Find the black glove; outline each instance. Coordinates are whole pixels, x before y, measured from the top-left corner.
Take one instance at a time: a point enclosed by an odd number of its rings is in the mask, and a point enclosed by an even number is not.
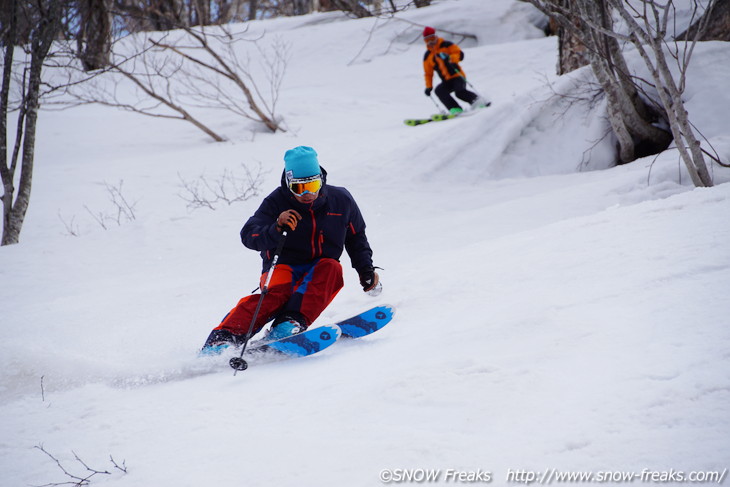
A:
[[[431,87],[427,87],[424,92],[427,97],[430,97],[431,91],[432,93],[432,89]]]
[[[359,273],[360,283],[363,288],[363,291],[367,292],[370,291],[376,287],[379,281],[379,277],[377,273],[372,268],[363,271]]]

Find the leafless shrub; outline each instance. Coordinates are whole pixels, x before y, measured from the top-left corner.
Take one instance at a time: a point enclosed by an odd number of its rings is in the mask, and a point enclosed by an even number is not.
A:
[[[112,60],[106,68],[89,75],[70,63],[64,63],[63,67],[69,80],[65,91],[74,102],[63,101],[58,103],[65,107],[86,104],[97,104],[121,109],[150,117],[187,121],[217,142],[226,140],[205,124],[199,117],[192,113],[181,98],[177,83],[182,67],[182,61],[172,56],[166,56],[155,53],[153,45],[146,45],[150,34],[141,34],[137,36],[129,36],[115,43],[113,47],[114,54]],[[124,82],[131,82],[136,89],[131,95],[123,87]],[[73,52],[65,52],[67,58],[72,56]],[[130,52],[133,54],[120,54],[120,52]]]
[[[182,25],[179,31],[162,33],[156,32],[136,34],[114,44],[112,60],[103,73],[92,77],[78,68],[68,67],[70,80],[84,80],[70,83],[67,92],[76,104],[94,103],[119,108],[146,116],[187,121],[217,142],[224,141],[224,137],[212,129],[199,115],[192,113],[198,109],[222,109],[261,124],[272,132],[283,131],[276,109],[281,85],[287,68],[290,46],[276,38],[268,49],[261,46],[261,39],[248,36],[246,30],[234,33],[225,26],[206,27],[189,27]],[[122,86],[130,81],[136,90],[131,94]]]
[[[136,220],[135,207],[137,202],[135,202],[130,204],[126,197],[125,197],[122,192],[124,180],[120,180],[116,187],[105,182],[105,186],[109,194],[110,199],[116,209],[116,214],[113,220],[119,225],[121,225],[122,220],[129,222]]]
[[[120,180],[117,187],[105,182],[104,184],[107,190],[109,197],[114,209],[111,213],[107,211],[93,211],[85,204],[84,208],[87,212],[104,230],[108,229],[110,223],[119,226],[126,222],[130,222],[136,220],[136,216],[135,212],[136,202],[130,203],[122,193],[123,185],[123,180]]]
[[[181,184],[182,193],[178,195],[187,203],[187,207],[192,210],[203,208],[214,210],[219,204],[224,203],[230,206],[234,203],[247,200],[258,195],[264,174],[260,162],[252,172],[245,164],[241,164],[243,176],[239,178],[232,170],[224,169],[223,173],[213,180],[208,179],[204,174],[191,181],[187,180],[178,174]]]
[[[58,212],[58,217],[64,226],[65,230],[65,235],[77,237],[81,234],[80,233],[78,226],[75,222],[75,215],[71,217],[70,221],[67,221],[63,216],[60,210]]]
[[[101,470],[93,468],[88,465],[74,452],[72,452],[76,461],[83,467],[84,471],[78,474],[72,473],[62,464],[60,460],[46,450],[42,444],[34,447],[43,453],[56,463],[59,468],[69,480],[62,482],[51,482],[37,487],[44,487],[68,485],[79,487],[90,485],[92,478],[98,475],[113,475],[109,470]],[[124,461],[119,465],[110,454],[110,461],[113,467],[112,470],[116,470],[126,474],[127,472],[126,462]]]
[[[246,38],[247,32],[234,33],[224,26],[212,28],[183,28],[187,36],[176,41],[169,38],[158,41],[150,39],[151,44],[164,51],[177,54],[182,62],[179,81],[184,90],[183,94],[192,99],[198,106],[228,110],[242,117],[261,123],[272,132],[283,130],[276,116],[275,109],[280,87],[286,70],[288,59],[289,45],[277,38],[272,45],[272,52],[268,53],[259,43],[260,39]],[[238,54],[242,43],[251,43],[255,49],[255,58],[261,61],[268,87],[268,93],[261,90],[249,55],[242,57]]]
[[[136,220],[136,209],[137,201],[132,202],[124,195],[123,190],[124,181],[120,180],[117,185],[113,185],[106,182],[103,183],[107,191],[112,207],[112,209],[94,210],[84,203],[83,207],[86,212],[102,229],[107,230],[114,225],[119,226]],[[80,236],[81,234],[75,215],[68,219],[58,210],[58,217],[65,229],[65,235],[72,236]]]

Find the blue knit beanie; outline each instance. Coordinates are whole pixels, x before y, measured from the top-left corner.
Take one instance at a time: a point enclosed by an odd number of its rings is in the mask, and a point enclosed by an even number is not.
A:
[[[321,171],[318,161],[316,152],[313,148],[306,146],[298,146],[286,152],[284,157],[286,174],[289,179],[295,178],[296,179],[309,177],[319,175]]]

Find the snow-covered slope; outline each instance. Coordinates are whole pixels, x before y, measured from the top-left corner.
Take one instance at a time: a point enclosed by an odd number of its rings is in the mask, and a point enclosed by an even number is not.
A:
[[[408,10],[396,20],[354,20],[332,13],[250,23],[250,31],[291,43],[291,55],[278,106],[288,131],[274,135],[258,132],[236,118],[199,111],[231,140],[214,144],[192,126],[90,106],[41,113],[32,201],[19,246],[0,248],[0,486],[38,485],[69,480],[35,445],[41,445],[71,471],[83,472],[72,451],[92,467],[113,473],[93,477],[92,483],[125,486],[377,486],[383,469],[421,468],[447,470],[490,472],[493,485],[506,485],[513,471],[721,471],[728,467],[730,307],[723,294],[730,283],[729,173],[715,165],[716,188],[693,189],[674,151],[611,169],[601,105],[567,104],[553,92],[587,84],[591,74],[583,70],[559,80],[555,75],[556,41],[540,34],[540,17],[526,3],[504,0],[443,0],[428,8]],[[257,286],[260,259],[239,244],[238,229],[259,204],[260,197],[214,210],[189,211],[179,195],[181,182],[261,163],[265,170],[262,195],[278,184],[284,151],[297,145],[315,146],[333,184],[348,186],[362,208],[385,290],[377,300],[363,294],[345,256],[346,287],[318,321],[331,322],[382,301],[397,306],[396,320],[381,332],[356,342],[340,343],[315,356],[251,368],[235,377],[225,363],[195,357],[208,332],[239,299]],[[423,25],[476,35],[466,42],[464,68],[478,90],[493,100],[493,106],[467,118],[415,127],[402,125],[402,118],[430,115],[436,108],[423,96],[421,29]],[[696,48],[688,80],[687,105],[691,118],[726,162],[730,157],[730,97],[724,87],[730,76],[730,46],[709,42]],[[136,220],[102,229],[91,215],[115,212],[107,190],[123,181],[123,193],[135,206]],[[126,475],[111,467],[108,455],[127,463]]]

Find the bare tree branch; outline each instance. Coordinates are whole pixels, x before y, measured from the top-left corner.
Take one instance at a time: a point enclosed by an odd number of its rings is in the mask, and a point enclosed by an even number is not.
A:
[[[264,174],[261,163],[259,163],[255,171],[251,171],[246,165],[242,164],[243,177],[237,177],[232,170],[225,169],[221,175],[213,181],[202,175],[193,181],[185,180],[182,176],[178,175],[183,192],[179,194],[180,198],[187,202],[187,207],[192,210],[203,208],[214,210],[221,201],[230,206],[237,202],[245,201],[258,195]]]
[[[75,459],[80,465],[84,467],[85,472],[82,474],[76,474],[72,473],[62,464],[60,460],[46,450],[42,444],[33,447],[43,453],[51,459],[69,480],[62,482],[51,482],[38,487],[51,487],[67,485],[78,487],[86,486],[90,484],[92,478],[98,475],[113,475],[107,470],[99,470],[91,467],[79,457],[76,453],[72,451]],[[110,460],[114,468],[124,473],[127,473],[127,468],[125,462],[120,466],[110,454]]]
[[[274,44],[274,61],[270,60],[254,40],[248,41],[254,43],[261,57],[268,64],[270,87],[277,89],[271,94],[272,104],[268,106],[249,68],[243,66],[236,53],[233,45],[242,38],[220,26],[221,35],[213,35],[204,28],[184,28],[185,32],[198,44],[192,46],[152,41],[155,46],[173,52],[206,72],[211,72],[228,80],[241,92],[245,101],[245,108],[238,104],[236,112],[252,120],[263,123],[272,133],[283,129],[277,121],[274,111],[275,102],[278,97],[278,91],[286,69],[286,47],[282,43]],[[207,85],[213,88],[214,95],[203,97],[210,101],[223,100],[230,97],[221,84],[211,81]],[[186,84],[200,95],[199,83]],[[212,62],[202,58],[196,51],[201,51],[212,59]],[[228,102],[214,104],[218,107],[229,107]],[[196,80],[208,79],[208,76],[199,75]],[[217,46],[212,45],[216,42]]]
[[[603,87],[609,100],[608,109],[609,119],[619,142],[620,161],[628,162],[646,153],[640,147],[648,142],[660,151],[672,140],[660,126],[661,118],[665,120],[694,184],[698,186],[712,186],[712,180],[705,164],[700,142],[694,134],[682,98],[686,80],[686,75],[695,43],[671,44],[668,34],[668,22],[675,7],[672,0],[661,5],[651,0],[638,0],[632,3],[621,0],[527,0],[539,9],[549,15],[563,27],[579,38],[586,47],[594,74]],[[646,90],[629,71],[618,41],[633,44],[651,74],[651,83],[645,80],[643,84],[656,89],[656,100],[649,96]],[[629,28],[628,35],[615,32],[611,23],[612,13],[616,11]],[[675,83],[665,51],[676,61],[680,80]],[[717,0],[710,0],[709,11]],[[695,2],[693,16],[699,7]]]

